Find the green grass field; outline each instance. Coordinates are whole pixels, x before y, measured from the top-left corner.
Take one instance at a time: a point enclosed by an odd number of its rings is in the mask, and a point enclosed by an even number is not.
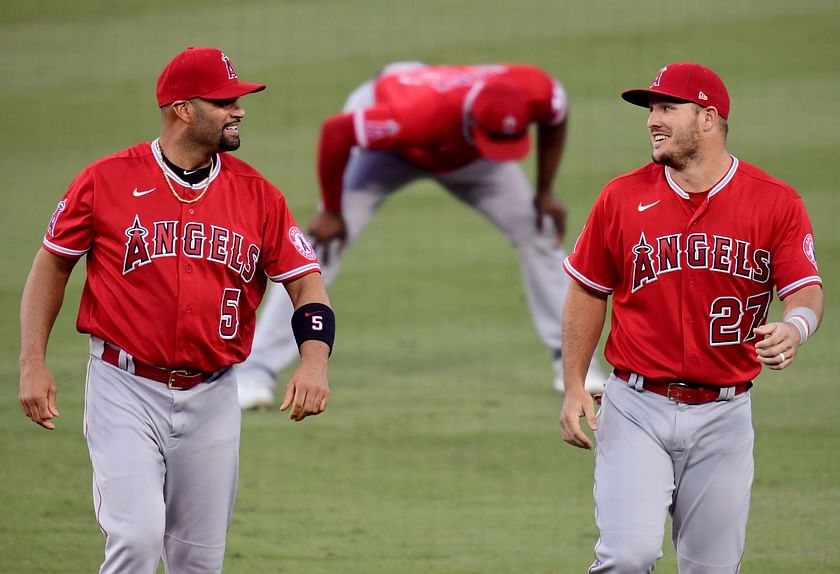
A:
[[[84,270],[76,269],[47,357],[59,383],[60,418],[56,432],[43,431],[22,416],[17,402],[18,308],[23,281],[57,199],[85,163],[158,133],[153,83],[169,58],[187,45],[214,45],[226,50],[244,80],[267,82],[270,90],[245,99],[242,156],[285,191],[301,223],[309,220],[317,199],[314,158],[320,120],[339,109],[347,92],[388,61],[413,58],[436,63],[530,62],[544,67],[564,82],[572,101],[570,140],[556,190],[570,208],[570,233],[575,236],[602,184],[649,160],[644,113],[617,98],[623,88],[646,85],[662,64],[696,59],[720,71],[733,96],[729,150],[796,186],[811,213],[826,292],[826,319],[791,370],[763,373],[754,392],[757,468],[743,573],[769,574],[840,572],[840,408],[838,336],[840,171],[840,7],[836,0],[585,1],[531,0],[318,1],[6,0],[0,10],[0,102],[7,134],[0,141],[0,169],[4,175],[0,251],[5,269],[0,295],[0,573],[94,573],[104,547],[91,506],[90,467],[81,429],[86,338],[73,330]],[[390,201],[345,258],[343,274],[330,290],[339,319],[339,335],[331,367],[332,399],[326,414],[296,425],[278,413],[247,413],[243,421],[241,482],[225,567],[229,573],[382,574],[584,573],[596,539],[591,495],[592,454],[564,445],[558,423],[561,398],[552,390],[549,360],[529,321],[515,254],[497,231],[435,187],[416,184]],[[676,572],[669,537],[657,572]]]

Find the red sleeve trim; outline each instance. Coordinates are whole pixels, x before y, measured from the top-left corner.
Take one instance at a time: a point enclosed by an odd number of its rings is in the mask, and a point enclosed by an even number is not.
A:
[[[42,242],[43,247],[48,251],[56,255],[69,259],[77,259],[86,254],[87,250],[76,250],[63,247],[49,241],[45,236]]]

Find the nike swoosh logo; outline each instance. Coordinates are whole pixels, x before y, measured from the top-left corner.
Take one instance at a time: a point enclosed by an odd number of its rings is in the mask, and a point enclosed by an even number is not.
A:
[[[637,208],[639,212],[643,212],[652,207],[653,207],[658,204],[662,200],[658,200],[654,202],[646,205],[643,205],[640,201]]]
[[[138,191],[136,187],[133,191],[132,195],[135,197],[140,197],[148,194],[156,190],[156,186],[152,188],[147,190],[142,191]]]
[[[199,169],[195,169],[193,170],[187,170],[183,171],[184,176],[185,175],[189,175],[197,172],[198,170]]]
[[[319,315],[323,312],[319,311],[315,311],[317,312],[304,312],[304,316],[308,318],[309,317],[315,315]]]

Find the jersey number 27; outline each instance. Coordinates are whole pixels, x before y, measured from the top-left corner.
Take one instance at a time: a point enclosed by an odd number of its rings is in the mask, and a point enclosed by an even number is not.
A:
[[[715,346],[739,344],[756,338],[753,330],[762,324],[766,318],[769,306],[772,300],[772,292],[768,291],[751,296],[744,302],[735,297],[720,297],[713,301],[710,312],[710,345]]]

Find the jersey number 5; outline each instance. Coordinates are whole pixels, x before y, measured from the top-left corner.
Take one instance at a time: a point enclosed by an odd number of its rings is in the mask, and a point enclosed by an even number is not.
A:
[[[761,325],[766,317],[772,298],[772,293],[768,291],[751,296],[744,303],[736,297],[721,297],[712,302],[710,313],[710,346],[717,346],[738,344],[749,341],[755,338],[754,329]]]
[[[239,302],[241,290],[234,288],[226,288],[224,290],[221,302],[219,333],[222,339],[232,339],[238,334],[239,320]]]

